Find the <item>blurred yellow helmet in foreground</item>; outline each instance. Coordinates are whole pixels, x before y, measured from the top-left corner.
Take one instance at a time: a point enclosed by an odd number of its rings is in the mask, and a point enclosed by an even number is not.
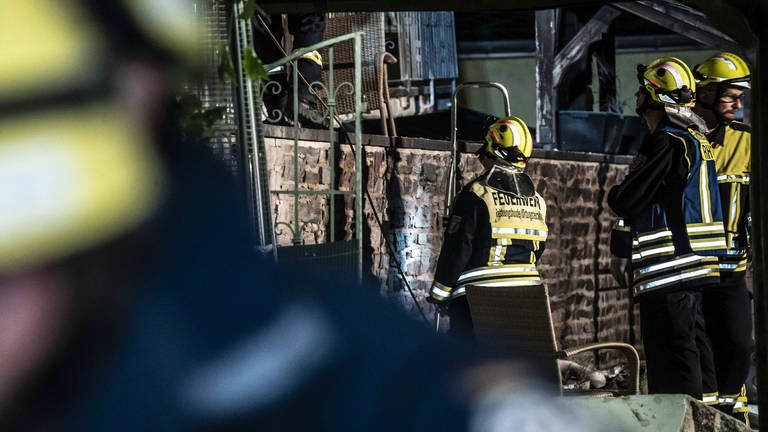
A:
[[[112,93],[116,77],[114,61],[120,55],[111,51],[107,38],[91,16],[78,7],[80,2],[61,0],[28,0],[17,2],[4,2],[0,12],[0,275],[51,262],[105,243],[135,228],[151,215],[162,199],[164,186],[161,164],[146,131],[131,122],[122,105]],[[140,2],[126,0],[125,11]]]
[[[162,196],[162,176],[159,161],[147,145],[136,137],[141,135],[126,126],[115,108],[100,104],[78,108],[36,113],[22,116],[0,117],[0,247],[0,273],[52,261],[97,245],[128,231],[149,216]]]

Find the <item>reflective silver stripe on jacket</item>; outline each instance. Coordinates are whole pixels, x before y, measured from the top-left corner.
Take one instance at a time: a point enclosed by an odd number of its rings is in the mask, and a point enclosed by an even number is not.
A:
[[[665,230],[663,231],[657,232],[636,237],[640,244],[644,243],[661,238],[669,237],[670,239],[672,236],[672,232],[669,230]]]
[[[711,232],[712,233],[720,233],[724,232],[724,228],[723,228],[722,224],[714,224],[710,225],[693,225],[695,226],[690,225],[686,227],[687,231],[690,233]]]
[[[724,182],[736,180],[740,180],[745,183],[749,183],[750,181],[750,176],[746,176],[734,174],[724,174],[726,175],[721,175],[717,176],[717,181],[720,182]]]
[[[702,402],[709,405],[710,404],[714,404],[719,402],[718,394],[716,393],[712,393],[710,394],[706,394],[702,395]]]
[[[464,284],[469,280],[482,277],[493,276],[499,277],[508,276],[522,276],[528,274],[535,274],[538,278],[538,272],[534,265],[522,264],[524,265],[509,265],[494,267],[489,267],[477,268],[466,271],[459,277],[458,282],[460,284]]]
[[[682,273],[636,285],[635,288],[635,294],[639,294],[639,293],[670,285],[681,281],[699,278],[713,274],[719,274],[716,264],[714,268],[709,268],[699,269]]]
[[[644,267],[635,271],[637,276],[649,274],[665,270],[677,266],[686,265],[691,263],[711,260],[711,259],[696,255],[688,255],[675,260],[665,262]]]
[[[435,281],[432,285],[430,289],[430,295],[440,300],[446,300],[450,298],[452,294],[451,295],[452,288],[441,284]]]
[[[726,263],[720,262],[718,267],[722,270],[729,271],[735,271],[741,269],[746,269],[747,265],[746,260],[745,262],[736,264]]]
[[[662,246],[643,250],[638,251],[636,257],[633,253],[633,260],[638,260],[643,259],[662,254],[667,254],[674,253],[675,249],[673,245],[666,245]]]
[[[541,285],[541,279],[530,279],[528,280],[510,280],[492,281],[478,282],[471,284],[476,286],[491,287],[501,287],[518,286],[522,286]]]
[[[491,229],[493,234],[502,235],[523,235],[539,237],[543,239],[546,239],[548,235],[548,231],[539,230],[533,229],[522,228],[500,227],[495,227]]]
[[[693,250],[708,249],[717,248],[722,249],[726,249],[726,245],[724,239],[722,240],[704,240],[700,241],[694,240],[690,240],[690,245]]]

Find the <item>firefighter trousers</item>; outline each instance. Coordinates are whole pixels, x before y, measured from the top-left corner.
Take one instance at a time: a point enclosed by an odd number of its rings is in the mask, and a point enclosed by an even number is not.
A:
[[[651,292],[640,295],[638,299],[640,307],[641,331],[646,361],[649,393],[683,393],[701,400],[704,388],[714,382],[714,371],[712,349],[706,334],[706,330],[702,307],[702,297],[700,289],[682,289],[676,291]]]
[[[450,324],[448,332],[449,335],[459,340],[474,342],[474,328],[470,312],[468,301],[466,296],[460,296],[449,301],[448,306],[448,312],[450,319]]]
[[[707,332],[712,345],[717,380],[715,389],[721,397],[731,398],[740,393],[749,373],[753,348],[752,333],[752,319],[750,298],[743,273],[723,275],[720,284],[708,287],[702,292],[703,300],[703,311],[707,327]]]

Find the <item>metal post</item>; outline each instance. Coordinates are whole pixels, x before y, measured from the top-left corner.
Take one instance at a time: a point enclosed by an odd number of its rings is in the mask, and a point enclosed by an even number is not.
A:
[[[246,177],[246,189],[249,205],[249,214],[252,224],[251,228],[255,236],[257,249],[264,251],[271,247],[273,259],[277,259],[275,244],[274,227],[271,221],[270,206],[270,197],[265,162],[265,149],[261,118],[261,110],[263,102],[262,93],[264,88],[260,82],[253,83],[246,75],[241,61],[238,61],[239,101],[239,109],[241,118],[242,156],[244,177]],[[243,6],[239,3],[235,8],[235,15],[236,45],[237,53],[242,53],[245,47],[252,45],[252,36],[250,22],[239,18]]]
[[[457,189],[457,175],[458,157],[457,118],[458,93],[465,88],[496,88],[503,94],[504,112],[506,116],[510,116],[511,112],[509,98],[507,89],[501,84],[496,82],[468,82],[457,85],[452,95],[451,106],[451,159],[448,177],[448,184],[446,190],[444,216],[448,217],[450,213],[450,206]]]
[[[358,282],[362,284],[362,269],[363,263],[362,259],[363,241],[363,192],[362,177],[363,167],[361,118],[362,104],[362,75],[361,71],[362,63],[361,59],[362,43],[361,33],[357,33],[354,38],[354,82],[355,92],[354,96],[355,106],[355,184],[356,191],[355,196],[355,229],[358,251],[357,255],[358,277]]]
[[[536,94],[536,138],[538,146],[547,149],[556,148],[555,130],[556,126],[555,112],[556,102],[555,98],[554,73],[555,36],[556,28],[555,24],[556,14],[556,9],[536,10],[535,15],[535,32],[537,56],[536,67],[536,77],[537,81]]]
[[[328,46],[328,87],[326,92],[328,101],[329,159],[329,190],[336,190],[336,168],[335,141],[336,143],[335,134],[336,102],[334,75],[334,46]],[[329,205],[330,235],[328,241],[332,242],[336,241],[336,234],[335,230],[336,220],[335,207],[336,195],[329,195]]]

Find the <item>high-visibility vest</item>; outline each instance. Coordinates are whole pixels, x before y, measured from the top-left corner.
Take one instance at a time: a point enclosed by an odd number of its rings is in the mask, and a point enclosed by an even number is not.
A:
[[[694,156],[691,161],[687,182],[683,189],[681,202],[684,227],[670,226],[667,209],[660,203],[651,204],[633,220],[632,227],[633,234],[632,261],[634,278],[633,287],[635,295],[679,285],[691,287],[719,282],[719,268],[717,256],[725,254],[726,245],[714,157],[712,148],[705,136],[693,130],[684,130],[666,124],[659,130],[679,140]]]
[[[476,214],[481,215],[469,225],[476,225],[471,235],[473,240],[469,242],[458,242],[455,249],[447,250],[444,242],[430,295],[439,300],[446,300],[464,295],[466,285],[491,286],[516,286],[541,284],[540,276],[535,266],[537,255],[543,248],[548,235],[546,222],[546,205],[543,198],[537,193],[528,197],[522,197],[488,186],[484,181],[473,181],[457,196],[457,200],[465,200],[477,209]],[[450,225],[445,236],[462,235],[461,231],[452,233]],[[469,257],[463,262],[459,262],[461,256]]]
[[[720,272],[744,272],[747,267],[749,248],[749,191],[751,168],[750,164],[751,130],[747,125],[735,121],[725,126],[711,139],[717,170],[717,177],[722,205],[727,247],[727,254],[719,258]]]

